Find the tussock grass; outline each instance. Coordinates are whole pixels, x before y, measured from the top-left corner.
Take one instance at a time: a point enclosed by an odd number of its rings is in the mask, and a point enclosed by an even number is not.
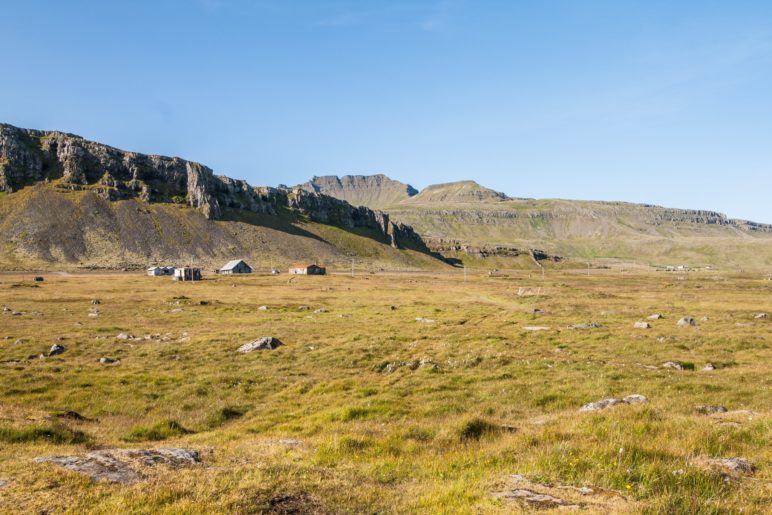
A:
[[[549,271],[544,280],[521,271],[493,277],[468,271],[466,282],[462,275],[386,274],[297,278],[289,285],[286,276],[221,277],[187,285],[138,275],[49,276],[40,289],[10,288],[19,278],[0,275],[0,304],[21,312],[44,312],[43,317],[0,315],[0,375],[0,478],[12,481],[0,491],[0,503],[26,511],[186,513],[285,511],[340,513],[507,513],[518,509],[491,494],[504,488],[513,473],[550,485],[584,486],[624,494],[634,512],[665,513],[765,512],[772,464],[771,324],[752,320],[752,313],[772,311],[772,283],[749,274],[703,273],[678,282],[670,275],[593,270],[591,275]],[[84,454],[91,447],[183,446],[204,450],[205,466],[176,471],[160,468],[144,483],[122,489],[30,463],[36,455]],[[695,466],[695,457],[748,457],[759,469],[752,478],[725,480],[720,473]],[[86,442],[64,427],[58,437],[44,434],[58,426],[36,420],[70,410],[89,415],[89,421],[68,423],[89,434]],[[620,405],[594,414],[576,411],[587,402],[635,393],[649,397],[647,405]],[[261,336],[274,336],[285,342],[278,350],[236,354],[239,345]],[[50,335],[62,336],[66,352],[53,359],[26,359],[47,350],[55,341]],[[634,330],[631,324],[655,312],[666,315],[646,331]],[[723,405],[736,413],[707,415],[696,412],[695,405]],[[161,337],[134,341],[115,339],[120,332]],[[699,319],[697,327],[676,328],[681,315]],[[601,322],[603,329],[569,330],[571,324]],[[667,360],[694,365],[683,371],[660,367]],[[93,297],[101,299],[99,318],[87,317]],[[120,365],[105,367],[97,362],[102,355],[120,358]],[[547,293],[518,297],[520,287]],[[550,331],[524,332],[531,325],[549,326]],[[170,313],[169,302],[179,302],[183,312]],[[415,322],[417,317],[433,319],[433,324]],[[718,369],[702,371],[708,361]]]

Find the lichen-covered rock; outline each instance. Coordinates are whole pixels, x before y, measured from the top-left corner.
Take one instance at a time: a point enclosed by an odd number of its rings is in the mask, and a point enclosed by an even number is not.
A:
[[[691,317],[684,317],[680,319],[679,319],[676,325],[679,327],[684,327],[695,326],[697,325],[695,320]]]
[[[651,328],[651,325],[647,322],[641,321],[637,321],[639,322],[635,322],[634,327],[636,329],[647,329]]]
[[[275,338],[271,337],[263,337],[250,342],[249,342],[241,346],[237,349],[237,352],[242,353],[248,353],[257,350],[272,350],[282,345],[282,342]]]
[[[199,452],[191,449],[177,448],[163,448],[159,449],[112,449],[93,451],[81,456],[50,456],[38,457],[32,460],[36,463],[52,463],[60,466],[68,470],[84,474],[96,481],[102,480],[110,482],[127,484],[136,482],[144,478],[143,469],[162,465],[175,469],[193,465],[201,461]]]

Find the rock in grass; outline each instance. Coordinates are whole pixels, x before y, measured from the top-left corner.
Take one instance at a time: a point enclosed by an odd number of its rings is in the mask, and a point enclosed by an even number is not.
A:
[[[688,317],[684,317],[680,319],[679,319],[676,325],[679,327],[683,327],[696,326],[696,322],[694,318]]]
[[[71,471],[87,475],[93,480],[97,481],[101,480],[118,483],[127,484],[137,482],[143,478],[143,469],[162,464],[171,468],[176,469],[195,464],[200,462],[200,454],[196,450],[180,448],[162,448],[160,449],[112,449],[93,451],[81,456],[50,456],[38,457],[32,460],[36,463],[53,463]]]
[[[621,404],[638,404],[647,402],[648,398],[639,394],[632,394],[620,399],[610,398],[597,401],[586,404],[579,409],[580,412],[587,412],[604,410],[604,409]]]
[[[618,399],[610,398],[593,402],[586,404],[579,409],[580,412],[599,411],[622,403],[624,402]]]
[[[647,322],[641,321],[637,321],[639,322],[635,322],[634,327],[636,329],[647,329],[651,328],[651,325]]]
[[[667,368],[677,370],[683,370],[683,366],[680,363],[671,361],[668,361],[662,364],[662,368]]]
[[[269,308],[265,305],[261,305],[263,306],[259,306],[257,309],[261,311],[267,311],[268,309]]]
[[[590,329],[605,328],[605,326],[599,323],[595,322],[592,322],[588,323],[576,324],[569,327],[572,329],[576,329],[581,330]]]
[[[725,413],[728,411],[726,407],[718,405],[698,405],[694,407],[698,413],[707,415],[711,414],[720,413]]]
[[[113,364],[118,362],[118,360],[114,358],[108,357],[103,357],[99,359],[99,362],[102,364]]]
[[[754,463],[747,459],[738,457],[730,458],[713,458],[703,457],[695,459],[695,463],[704,467],[716,470],[730,476],[750,475],[754,473],[756,469]]]
[[[707,363],[703,368],[702,370],[705,371],[712,371],[716,370],[716,369],[715,365],[711,363]]]
[[[768,318],[768,314],[766,313],[756,313],[753,318],[757,320],[767,319]]]
[[[48,353],[49,357],[57,355],[64,353],[66,349],[65,348],[64,346],[57,344],[53,344]]]
[[[240,353],[248,353],[257,350],[272,350],[282,345],[282,342],[275,338],[271,337],[263,337],[250,342],[245,344],[239,347],[237,351]]]
[[[653,314],[647,317],[647,319],[652,320],[659,320],[664,318],[662,314],[656,313],[657,314]]]
[[[518,500],[523,501],[529,505],[539,508],[552,508],[573,509],[580,509],[579,505],[572,504],[560,498],[548,494],[544,494],[525,489],[515,489],[510,491],[498,494],[498,496],[505,499]]]

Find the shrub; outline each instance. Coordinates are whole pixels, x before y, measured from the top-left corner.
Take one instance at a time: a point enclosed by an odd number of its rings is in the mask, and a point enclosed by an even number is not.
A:
[[[475,418],[462,425],[459,434],[461,441],[475,440],[479,440],[482,436],[492,434],[499,431],[500,427],[485,420],[480,418]]]

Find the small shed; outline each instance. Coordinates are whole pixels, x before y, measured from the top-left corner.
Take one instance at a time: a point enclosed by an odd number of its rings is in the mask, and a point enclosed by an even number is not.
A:
[[[201,280],[201,271],[199,268],[189,267],[183,267],[174,269],[174,281],[197,281]]]
[[[219,270],[220,275],[221,274],[252,273],[252,268],[243,260],[233,260],[229,262]]]
[[[326,275],[326,268],[323,266],[315,264],[293,264],[289,269],[289,274],[296,275]]]
[[[174,275],[175,267],[167,266],[154,266],[147,269],[147,276],[169,276]]]

